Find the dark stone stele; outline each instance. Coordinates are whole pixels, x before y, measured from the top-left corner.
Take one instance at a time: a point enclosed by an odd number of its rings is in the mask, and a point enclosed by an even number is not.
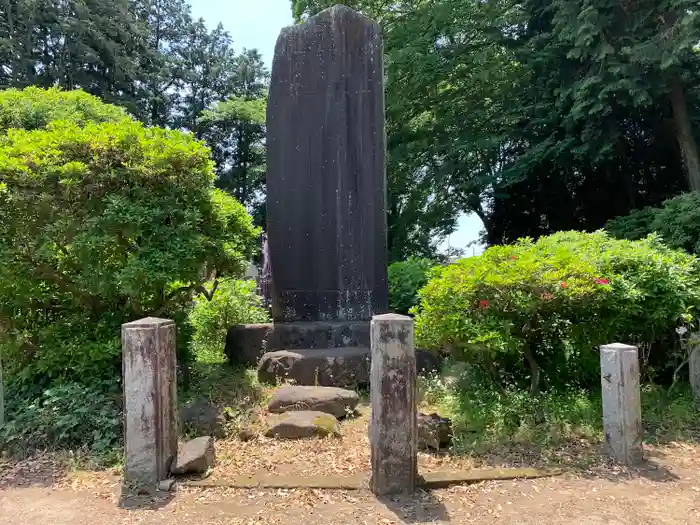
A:
[[[274,322],[370,320],[373,314],[387,312],[387,246],[384,99],[381,31],[379,25],[347,7],[335,6],[308,19],[305,23],[283,29],[276,43],[267,110],[267,226],[272,279],[272,314]]]
[[[283,29],[276,44],[267,109],[267,225],[269,262],[271,269],[272,324],[232,326],[227,336],[226,352],[232,362],[258,364],[260,380],[294,379],[299,384],[337,386],[366,383],[369,373],[369,322],[373,315],[388,311],[384,97],[381,31],[377,23],[342,5],[323,11],[302,24]]]

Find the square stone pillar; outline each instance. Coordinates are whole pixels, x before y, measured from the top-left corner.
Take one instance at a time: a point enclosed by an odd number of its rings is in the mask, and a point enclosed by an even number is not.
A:
[[[632,465],[643,461],[640,382],[639,360],[637,347],[617,343],[601,346],[600,350],[603,420],[606,444],[612,457],[617,461],[626,465]]]
[[[122,325],[125,458],[124,478],[127,483],[143,487],[156,487],[158,482],[167,478],[171,465],[177,454],[178,438],[176,362],[176,324],[171,320],[155,318],[146,318]]]
[[[696,405],[700,405],[700,333],[691,333],[688,339],[688,350],[689,354],[688,358],[689,374],[689,381]]]
[[[413,318],[395,314],[375,315],[371,322],[371,376],[370,380],[371,414],[370,426],[371,468],[371,489],[377,495],[384,495],[413,492],[417,481],[417,406],[416,363],[413,336]]]

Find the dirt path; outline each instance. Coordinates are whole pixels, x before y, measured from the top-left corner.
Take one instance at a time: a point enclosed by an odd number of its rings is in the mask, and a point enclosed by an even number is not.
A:
[[[419,454],[420,470],[484,467],[556,466],[570,469],[568,475],[530,480],[486,482],[430,492],[419,492],[410,497],[378,500],[370,492],[296,489],[270,491],[214,488],[204,489],[179,486],[175,493],[159,500],[121,499],[119,472],[73,472],[50,455],[20,463],[0,463],[0,525],[105,525],[109,524],[196,525],[274,524],[295,525],[374,525],[435,523],[497,525],[700,525],[700,445],[673,444],[662,447],[646,447],[649,463],[644,469],[632,470],[613,467],[593,444],[579,440],[551,451],[534,451],[515,444],[493,455],[478,457]],[[367,474],[369,455],[367,436],[368,413],[363,413],[360,418],[343,423],[343,439],[280,441],[259,438],[245,443],[235,439],[217,442],[217,464],[210,480],[220,482],[239,474],[292,475]]]
[[[178,524],[198,525],[239,524],[285,524],[289,525],[429,523],[523,525],[671,525],[700,524],[700,479],[696,478],[668,481],[655,481],[643,478],[614,480],[600,479],[591,480],[569,477],[523,481],[486,483],[379,501],[367,492],[295,491],[279,491],[275,492],[211,490],[180,490],[172,500],[130,509],[120,508],[117,498],[110,493],[84,489],[18,488],[8,489],[0,494],[0,522],[4,524],[27,525]]]
[[[303,490],[272,491],[180,488],[174,496],[156,501],[134,500],[119,501],[119,478],[113,475],[68,476],[45,486],[25,485],[37,480],[16,478],[0,492],[0,523],[18,525],[184,524],[189,525],[248,524],[333,525],[423,523],[511,525],[697,525],[700,521],[700,474],[698,449],[668,447],[662,451],[654,449],[651,467],[638,471],[606,468],[595,474],[566,475],[554,478],[500,482],[485,482],[398,498],[378,500],[366,491],[337,491]]]

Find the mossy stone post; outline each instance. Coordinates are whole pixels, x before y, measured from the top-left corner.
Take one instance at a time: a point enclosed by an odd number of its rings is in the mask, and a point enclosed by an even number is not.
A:
[[[176,325],[171,319],[145,318],[122,325],[123,376],[125,441],[125,457],[124,478],[126,483],[144,488],[156,488],[159,482],[167,478],[171,465],[176,458],[178,445],[176,365]]]
[[[616,343],[602,346],[600,350],[603,420],[606,444],[612,458],[625,465],[633,465],[643,461],[641,410],[640,379],[638,347]]]
[[[371,340],[371,368],[370,391],[372,413],[369,432],[371,452],[371,489],[377,496],[413,492],[417,482],[417,440],[416,369],[413,318],[396,314],[384,314],[372,317],[370,334]]]

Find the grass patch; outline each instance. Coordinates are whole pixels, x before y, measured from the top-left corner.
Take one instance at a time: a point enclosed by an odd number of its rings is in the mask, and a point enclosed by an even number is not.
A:
[[[547,392],[533,398],[528,392],[514,389],[498,390],[481,386],[472,380],[467,373],[453,369],[442,375],[421,379],[419,389],[423,406],[438,411],[441,415],[452,418],[455,432],[454,454],[487,455],[495,451],[502,451],[504,447],[536,450],[545,455],[558,448],[563,449],[573,444],[592,450],[603,443],[601,391],[572,390],[563,392]],[[642,389],[642,419],[645,431],[644,442],[655,444],[674,442],[700,442],[700,423],[689,385],[680,385],[670,394],[662,387],[646,384]]]

